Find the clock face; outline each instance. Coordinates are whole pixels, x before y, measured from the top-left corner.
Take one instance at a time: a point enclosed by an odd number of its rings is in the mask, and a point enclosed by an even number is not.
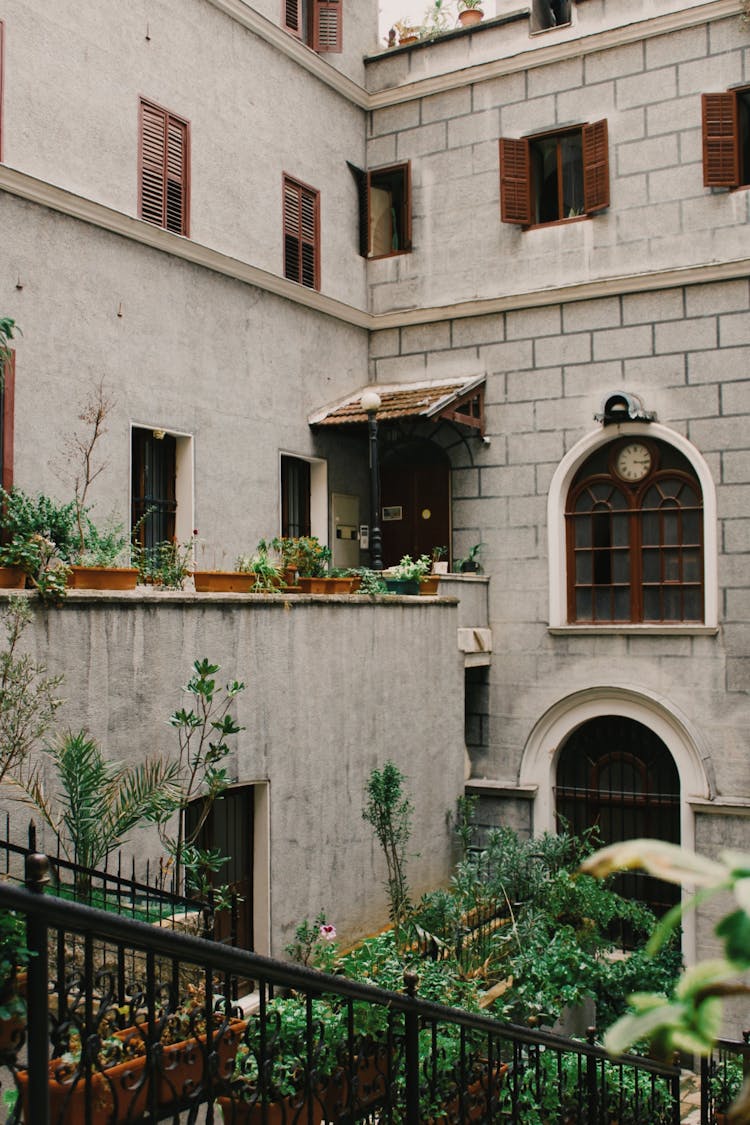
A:
[[[631,442],[621,448],[616,456],[614,468],[618,476],[628,482],[638,482],[644,479],[652,469],[652,455],[648,447],[640,442]]]

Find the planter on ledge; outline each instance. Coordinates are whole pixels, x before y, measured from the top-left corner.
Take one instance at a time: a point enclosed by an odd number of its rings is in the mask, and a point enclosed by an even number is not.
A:
[[[118,591],[135,589],[138,573],[135,568],[125,567],[113,567],[81,566],[75,565],[70,567],[67,580],[67,587],[74,589],[111,590]]]
[[[476,8],[465,9],[458,13],[458,19],[462,28],[474,26],[482,21],[484,15],[483,10]]]
[[[7,589],[23,589],[25,586],[25,574],[21,567],[15,566],[0,566],[0,588]]]
[[[247,593],[251,592],[256,582],[256,575],[250,572],[204,570],[193,572],[194,583],[196,592],[226,592]]]

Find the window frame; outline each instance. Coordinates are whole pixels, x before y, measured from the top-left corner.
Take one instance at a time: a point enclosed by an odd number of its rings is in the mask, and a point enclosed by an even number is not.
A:
[[[284,172],[282,176],[282,249],[283,275],[286,279],[317,291],[321,289],[321,227],[320,214],[321,210],[320,191]],[[291,189],[297,190],[299,200],[297,234],[288,231],[289,219],[287,204],[287,192]],[[302,204],[306,196],[313,201],[313,236],[312,241],[303,238],[303,225]],[[297,258],[299,266],[299,277],[291,276],[288,272],[287,236],[297,238],[299,243]],[[302,253],[304,244],[313,247],[313,284],[309,285],[303,280],[304,264]]]
[[[15,359],[15,351],[11,349],[4,366],[2,388],[0,388],[0,439],[1,443],[0,454],[0,482],[4,490],[9,492],[13,488],[14,470],[14,449],[15,375],[16,368]]]
[[[379,260],[409,253],[413,250],[412,237],[412,193],[411,160],[376,167],[365,171],[347,161],[348,166],[357,184],[359,203],[359,254],[369,260]],[[379,254],[372,253],[371,220],[371,194],[374,180],[401,172],[402,178],[401,225],[403,246],[399,249]]]
[[[642,438],[638,439],[652,452],[652,467],[642,480],[632,483],[623,480],[614,469],[615,460],[621,448],[633,442],[632,435],[613,439],[607,458],[607,472],[595,471],[570,484],[564,503],[567,600],[567,622],[569,626],[611,627],[640,625],[660,628],[677,625],[700,626],[705,624],[706,603],[705,590],[705,514],[701,485],[697,473],[690,474],[679,468],[661,468],[658,445]],[[658,551],[660,579],[647,581],[643,534],[644,513],[656,510],[643,505],[653,487],[666,480],[676,480],[690,486],[698,496],[698,502],[690,511],[700,510],[698,543],[686,544],[681,534],[678,542],[670,543],[662,541],[648,545]],[[613,573],[608,582],[596,582],[596,547],[592,527],[591,543],[578,544],[575,529],[584,514],[576,512],[576,504],[581,495],[597,485],[607,485],[627,502],[618,510],[622,527],[628,529],[621,553],[626,559],[627,580],[617,581]],[[661,600],[666,590],[677,590],[681,603],[689,592],[698,590],[701,617],[657,618],[644,616],[647,590],[657,588]],[[629,617],[578,617],[577,596],[581,590],[588,590],[593,601],[597,589],[608,590],[612,610],[617,588],[628,591]],[[679,580],[670,581],[662,577],[664,573],[663,561],[669,558],[669,552],[677,549],[681,572],[685,561],[683,550],[690,547],[698,554],[698,579],[687,580],[682,573]],[[591,576],[589,582],[579,581],[577,562],[587,551],[591,557]],[[578,476],[591,456],[580,464],[574,478]],[[610,553],[618,546],[613,542],[608,549]],[[681,503],[677,508],[681,513],[687,510]]]
[[[343,49],[343,0],[285,0],[281,0],[281,28],[319,53],[341,53]]]
[[[139,100],[138,133],[138,215],[140,219],[170,233],[185,237],[190,237],[190,206],[191,184],[190,168],[191,164],[190,122],[148,98],[141,96]],[[144,213],[144,175],[146,170],[145,141],[145,110],[162,117],[164,126],[164,142],[161,189],[162,193],[162,221],[158,222]],[[166,225],[168,221],[169,150],[169,130],[172,125],[178,128],[182,135],[182,165],[180,183],[182,191],[179,232]]]
[[[572,20],[573,0],[563,0],[567,5],[567,10],[568,18],[559,23],[554,23],[544,24],[541,20],[541,15],[539,10],[540,0],[533,0],[531,15],[531,30],[532,34],[542,33],[548,31],[552,31],[571,26]]]
[[[527,229],[536,229],[586,220],[611,205],[608,121],[604,118],[597,121],[547,130],[520,138],[499,137],[499,169],[501,221]],[[546,139],[558,139],[581,133],[582,172],[581,194],[583,201],[583,214],[540,222],[535,221],[536,206],[531,155],[533,144]]]

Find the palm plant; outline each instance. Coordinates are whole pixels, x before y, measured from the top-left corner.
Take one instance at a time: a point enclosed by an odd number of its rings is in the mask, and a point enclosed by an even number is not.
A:
[[[134,766],[105,761],[100,746],[82,730],[75,734],[69,731],[58,743],[47,747],[47,753],[55,778],[54,792],[47,788],[42,767],[38,765],[26,776],[16,780],[25,795],[23,799],[37,809],[58,840],[61,848],[69,859],[85,868],[96,868],[125,840],[133,829],[142,822],[160,823],[174,810],[176,798],[174,784],[178,774],[179,764],[157,756]],[[79,883],[79,890],[86,882],[85,876]]]

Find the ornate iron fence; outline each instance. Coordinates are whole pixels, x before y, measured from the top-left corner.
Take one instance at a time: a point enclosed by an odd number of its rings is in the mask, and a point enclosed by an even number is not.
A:
[[[723,1125],[728,1119],[728,1109],[737,1096],[744,1081],[750,1078],[750,1031],[744,1031],[742,1041],[719,1040],[715,1050],[710,1057],[701,1059],[701,1096],[700,1119],[701,1125]]]
[[[48,874],[45,856],[27,857],[27,887],[0,884],[0,908],[25,917],[30,958],[25,988],[29,1022],[18,1019],[0,1052],[5,1087],[16,1093],[11,1121],[37,1125],[100,1125],[110,1123],[200,1120],[238,1125],[303,1125],[364,1120],[407,1125],[499,1122],[515,1125],[676,1125],[679,1120],[679,1070],[634,1057],[611,1061],[598,1046],[501,1023],[483,1015],[450,1009],[418,999],[418,977],[406,974],[404,993],[396,993],[263,957],[43,894]],[[254,994],[240,1005],[232,1000],[231,979],[248,977],[257,983]],[[70,948],[81,950],[71,961]]]

